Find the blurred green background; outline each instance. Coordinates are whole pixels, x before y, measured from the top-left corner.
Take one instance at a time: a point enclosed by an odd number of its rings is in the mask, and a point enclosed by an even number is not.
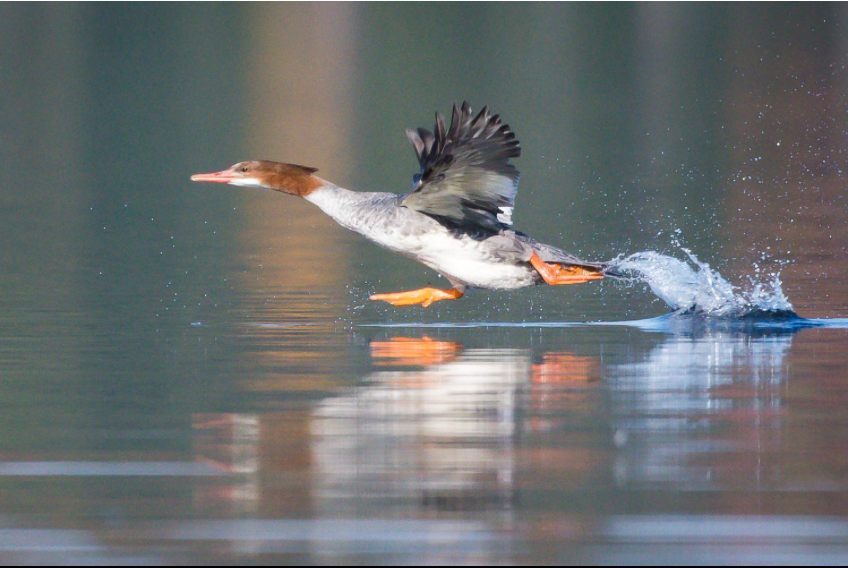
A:
[[[232,301],[232,293],[256,287],[329,291],[351,305],[365,304],[368,293],[413,288],[436,278],[427,268],[384,252],[337,227],[309,204],[272,193],[190,184],[189,174],[220,169],[243,159],[274,159],[319,167],[324,178],[351,189],[407,192],[417,165],[403,128],[432,125],[434,111],[449,112],[451,103],[468,100],[476,110],[487,104],[514,128],[523,146],[516,226],[540,239],[596,260],[645,249],[680,254],[680,243],[739,285],[756,270],[781,270],[788,295],[802,315],[823,316],[845,313],[845,192],[847,11],[839,5],[471,4],[402,5],[398,4],[190,5],[11,4],[0,8],[1,131],[0,212],[0,286],[9,308],[25,318],[42,309],[102,310],[102,317],[132,324],[168,307],[186,321],[207,320],[216,313],[209,303]],[[536,316],[516,307],[511,317],[616,319],[664,313],[645,290],[607,287],[473,296],[430,314],[493,317],[492,304],[537,302]],[[393,317],[394,311],[371,313],[376,318]]]
[[[92,531],[115,545],[162,552],[166,560],[243,561],[249,552],[234,538],[231,550],[189,540],[144,523],[172,518],[288,518],[340,514],[333,491],[350,491],[352,517],[492,518],[492,555],[469,559],[582,561],[560,545],[585,539],[590,550],[600,535],[623,534],[623,561],[657,561],[652,549],[636,557],[627,533],[615,524],[629,514],[680,514],[669,522],[648,523],[645,543],[686,526],[703,545],[700,514],[844,515],[844,330],[735,334],[722,329],[647,332],[623,327],[422,329],[363,328],[359,324],[469,322],[618,321],[654,317],[669,310],[642,285],[607,282],[509,292],[474,291],[459,301],[403,310],[366,300],[370,294],[440,284],[436,274],[336,226],[311,204],[279,193],[190,182],[191,173],[216,171],[245,159],[270,159],[319,167],[321,177],[352,190],[407,192],[417,165],[404,128],[432,126],[435,112],[466,100],[499,113],[522,141],[516,228],[591,260],[648,250],[684,258],[685,247],[733,283],[745,287],[778,271],[789,299],[803,317],[845,317],[848,314],[848,8],[844,4],[235,4],[0,3],[0,466],[34,463],[28,475],[0,474],[3,525]],[[422,485],[452,487],[456,471],[480,506],[462,516],[417,499]],[[153,464],[147,477],[57,474],[53,464]],[[205,478],[208,454],[232,454],[253,468],[241,477]],[[379,461],[382,474],[409,485],[393,509],[383,507],[382,478],[367,477]],[[774,543],[795,541],[798,525],[776,520]],[[155,466],[191,465],[197,475],[162,477]],[[0,554],[8,562],[22,533],[0,538]],[[756,554],[761,525],[749,525],[723,542],[751,535]],[[844,523],[833,529],[836,558],[844,558]],[[409,400],[409,415],[379,401]],[[704,543],[703,558],[714,560],[715,546]]]

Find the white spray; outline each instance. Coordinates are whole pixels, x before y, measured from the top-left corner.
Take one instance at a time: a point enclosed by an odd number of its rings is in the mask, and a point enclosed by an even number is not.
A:
[[[770,275],[770,280],[759,282],[752,281],[750,287],[745,289],[732,285],[706,263],[701,262],[687,248],[682,248],[689,262],[651,251],[632,254],[615,264],[616,271],[648,284],[653,293],[677,311],[685,311],[720,317],[739,317],[755,312],[793,312],[792,305],[783,293],[781,282],[777,274]]]

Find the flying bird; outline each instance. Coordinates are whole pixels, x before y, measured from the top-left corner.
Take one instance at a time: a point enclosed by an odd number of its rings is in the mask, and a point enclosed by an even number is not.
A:
[[[521,155],[520,144],[509,126],[485,107],[475,116],[465,101],[459,109],[454,104],[450,126],[446,128],[444,116],[437,112],[434,132],[421,128],[406,131],[418,159],[420,171],[413,176],[411,193],[357,192],[339,187],[317,176],[317,168],[265,160],[240,162],[223,171],[190,176],[192,181],[223,183],[271,189],[303,198],[317,206],[342,226],[358,233],[380,246],[418,261],[444,276],[453,285],[449,290],[428,287],[406,292],[373,294],[369,299],[386,301],[396,306],[420,304],[427,306],[435,301],[461,298],[468,288],[511,290],[539,284],[558,285],[583,283],[615,275],[612,263],[586,261],[553,246],[541,243],[512,228],[512,215],[520,174],[509,160]]]

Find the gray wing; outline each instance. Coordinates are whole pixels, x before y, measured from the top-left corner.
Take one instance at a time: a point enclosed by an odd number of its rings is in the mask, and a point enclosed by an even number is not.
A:
[[[548,244],[541,243],[522,233],[516,232],[510,232],[515,239],[532,252],[526,253],[528,260],[530,253],[535,252],[545,262],[552,263],[556,263],[568,266],[577,266],[599,270],[611,275],[607,270],[613,266],[613,262],[606,262],[586,261],[570,253]]]
[[[511,214],[518,186],[519,172],[509,162],[509,158],[521,156],[520,144],[508,125],[502,123],[498,115],[490,115],[487,106],[474,118],[468,102],[464,102],[459,110],[454,104],[449,130],[445,128],[444,116],[437,112],[434,134],[422,128],[406,131],[415,149],[422,171],[415,176],[414,191],[401,202],[404,206],[435,218],[450,228],[482,237],[499,231],[511,225]]]

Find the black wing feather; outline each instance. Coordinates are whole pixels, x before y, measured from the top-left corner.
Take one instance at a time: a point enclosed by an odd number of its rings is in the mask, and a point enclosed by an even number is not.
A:
[[[490,115],[486,106],[475,118],[467,102],[463,102],[461,108],[453,107],[450,127],[446,129],[444,117],[440,113],[436,114],[435,135],[422,128],[406,131],[418,158],[421,170],[415,177],[414,191],[403,200],[402,205],[432,216],[450,228],[481,238],[509,227],[509,216],[517,190],[519,173],[508,159],[520,156],[520,144],[508,125],[502,123],[499,115]]]

